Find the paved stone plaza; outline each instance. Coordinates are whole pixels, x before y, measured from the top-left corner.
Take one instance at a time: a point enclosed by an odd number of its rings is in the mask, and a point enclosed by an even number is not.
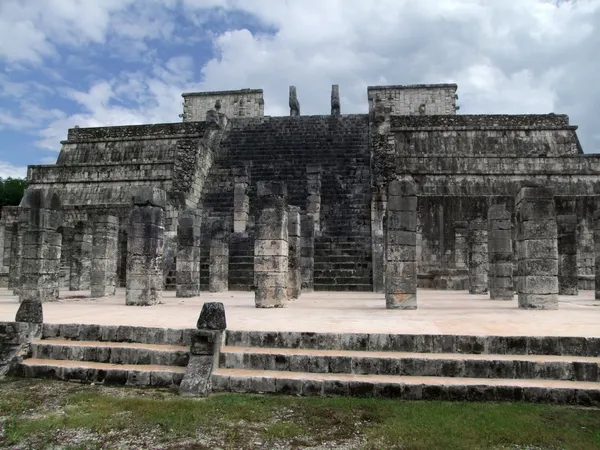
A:
[[[98,299],[90,299],[87,291],[63,292],[60,302],[44,303],[44,322],[49,323],[72,323],[177,328],[194,328],[204,302],[216,301],[225,303],[228,330],[332,332],[341,333],[454,334],[493,335],[600,336],[600,301],[594,299],[594,291],[580,291],[579,296],[559,296],[560,309],[556,311],[532,311],[517,309],[517,298],[512,301],[492,301],[485,295],[471,295],[464,291],[419,290],[420,306],[417,311],[386,311],[384,296],[376,293],[317,292],[304,294],[285,308],[263,310],[254,308],[254,292],[204,293],[200,296],[191,298],[176,298],[173,291],[163,291],[162,303],[133,310],[124,304],[125,289],[117,289],[117,295]],[[0,289],[0,321],[12,321],[19,306],[17,298],[5,289]]]

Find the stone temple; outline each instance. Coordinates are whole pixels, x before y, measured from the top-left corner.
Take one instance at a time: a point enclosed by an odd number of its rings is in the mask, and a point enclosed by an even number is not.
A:
[[[70,129],[55,165],[29,166],[29,186],[19,207],[3,208],[1,217],[0,373],[105,384],[170,387],[185,395],[203,396],[219,391],[313,395],[343,395],[413,399],[547,402],[600,407],[600,207],[600,157],[583,154],[575,129],[566,115],[458,115],[456,84],[368,87],[368,114],[345,115],[339,87],[332,87],[329,115],[302,116],[301,93],[292,85],[289,92],[289,117],[265,117],[262,89],[184,94],[181,123]]]
[[[69,129],[56,164],[28,166],[29,187],[21,205],[2,209],[2,283],[16,292],[21,302],[57,300],[60,290],[90,290],[93,298],[114,294],[116,287],[127,287],[127,305],[151,305],[160,302],[163,290],[175,290],[180,298],[201,295],[199,291],[254,290],[256,307],[278,307],[308,291],[380,291],[389,309],[417,309],[417,287],[489,293],[492,299],[509,300],[517,293],[520,308],[556,309],[558,294],[576,294],[579,289],[594,289],[594,243],[596,198],[600,191],[600,159],[595,155],[584,155],[574,126],[566,115],[457,115],[457,84],[368,87],[368,114],[343,114],[338,85],[332,86],[330,114],[303,116],[296,87],[290,87],[289,117],[265,116],[262,89],[183,94],[182,121],[174,123]]]

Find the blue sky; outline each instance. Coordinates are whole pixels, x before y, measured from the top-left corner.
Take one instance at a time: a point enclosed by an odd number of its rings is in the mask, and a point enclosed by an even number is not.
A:
[[[181,92],[222,89],[264,88],[266,115],[287,114],[288,85],[296,85],[303,114],[328,113],[330,84],[340,84],[342,113],[366,112],[366,85],[458,82],[460,113],[566,113],[577,126],[585,152],[597,152],[600,147],[597,123],[600,94],[596,79],[600,66],[596,48],[600,48],[600,0],[562,2],[537,0],[345,0],[1,0],[0,5],[0,176],[24,176],[27,164],[53,163],[70,126],[95,126],[180,121]]]

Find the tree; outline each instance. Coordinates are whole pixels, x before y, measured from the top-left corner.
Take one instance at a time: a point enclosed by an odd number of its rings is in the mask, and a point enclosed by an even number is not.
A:
[[[25,179],[11,178],[10,177],[5,179],[0,178],[0,207],[7,206],[17,206],[19,205],[24,193],[24,191],[27,187],[27,182]]]

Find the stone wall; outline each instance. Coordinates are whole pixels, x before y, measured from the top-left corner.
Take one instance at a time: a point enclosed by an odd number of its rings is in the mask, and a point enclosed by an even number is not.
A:
[[[250,206],[247,226],[243,233],[233,233],[230,242],[230,277],[237,279],[230,287],[253,286],[251,272],[245,270],[254,249],[243,236],[253,241],[256,210],[256,184],[261,181],[285,181],[288,188],[289,204],[299,206],[305,212],[313,201],[319,201],[318,216],[320,234],[315,241],[315,289],[372,290],[370,230],[370,181],[368,133],[368,117],[364,115],[338,116],[305,116],[231,120],[221,142],[220,151],[209,174],[203,197],[203,208],[213,220],[232,220],[234,216],[235,179],[243,175],[248,179],[247,193]],[[209,221],[203,225],[203,260],[206,265]],[[320,197],[313,194],[315,167],[320,170]],[[234,258],[241,266],[234,265]]]
[[[431,85],[410,85],[402,86],[398,85],[384,86],[371,86],[367,87],[369,106],[369,111],[373,110],[377,102],[389,109],[391,114],[400,115],[452,115],[456,114],[456,96],[457,84],[433,84]]]
[[[221,106],[220,111],[228,118],[259,117],[264,116],[264,102],[262,89],[241,89],[243,90],[222,91],[191,93],[185,93],[181,95],[184,99],[182,117],[184,122],[193,122],[206,120],[206,113],[210,110],[214,109],[217,101],[220,101]]]

